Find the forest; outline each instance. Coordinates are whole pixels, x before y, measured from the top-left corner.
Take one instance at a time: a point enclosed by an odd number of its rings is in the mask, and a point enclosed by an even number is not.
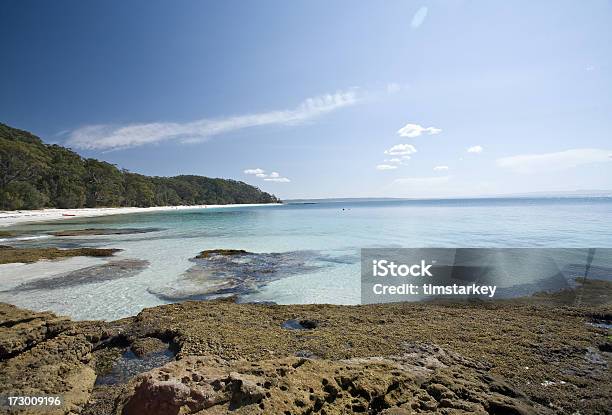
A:
[[[171,177],[150,177],[125,170],[106,162],[90,158],[84,158],[70,149],[54,144],[46,144],[38,137],[29,132],[0,123],[0,209],[6,210],[53,208],[112,207],[139,207],[211,204],[264,203],[281,202],[275,196],[240,181],[191,175],[183,175]]]

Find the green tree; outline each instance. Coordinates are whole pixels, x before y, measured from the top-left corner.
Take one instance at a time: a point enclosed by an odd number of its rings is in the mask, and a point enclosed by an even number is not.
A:
[[[108,163],[89,158],[85,162],[85,176],[84,180],[86,185],[86,207],[106,206],[109,207],[121,205],[123,203],[124,183],[124,178],[122,173],[114,166]]]
[[[6,189],[0,193],[0,199],[3,200],[3,208],[11,210],[24,209],[39,209],[44,207],[48,201],[48,198],[31,184],[26,182],[15,181],[8,185]]]
[[[153,187],[146,176],[139,175],[134,173],[124,172],[125,182],[125,194],[124,205],[134,207],[148,207],[154,205],[155,197]]]
[[[34,135],[26,131],[15,129],[0,123],[0,209],[32,209],[43,207],[76,208],[84,206],[136,206],[214,204],[229,203],[265,203],[278,202],[277,198],[243,182],[190,175],[171,177],[149,177],[119,169],[114,165],[93,159],[85,159],[69,149],[56,145],[47,145]]]
[[[50,192],[51,199],[57,208],[79,208],[84,206],[86,195],[86,190],[83,178],[86,172],[83,159],[79,155],[68,149],[57,145],[52,145],[48,147],[51,157],[50,170],[46,177]]]

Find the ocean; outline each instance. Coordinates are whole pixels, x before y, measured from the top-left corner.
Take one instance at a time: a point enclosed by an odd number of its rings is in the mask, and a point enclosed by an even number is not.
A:
[[[358,304],[360,300],[360,249],[365,248],[436,247],[485,247],[612,248],[612,198],[577,198],[514,198],[438,200],[328,201],[313,203],[293,203],[277,206],[196,209],[120,215],[20,225],[10,228],[22,234],[16,238],[5,238],[0,244],[16,246],[103,247],[121,248],[121,252],[111,259],[83,258],[23,265],[0,265],[0,301],[36,310],[48,310],[77,319],[115,319],[136,314],[144,308],[177,301],[235,295],[239,301],[259,301],[283,304],[308,303]],[[141,233],[61,237],[51,236],[50,232],[89,228],[141,229]],[[218,257],[211,261],[193,259],[202,251],[214,249],[244,250],[249,254]]]

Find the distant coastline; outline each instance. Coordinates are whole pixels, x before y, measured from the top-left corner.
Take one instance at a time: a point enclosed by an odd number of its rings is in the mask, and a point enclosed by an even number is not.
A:
[[[290,204],[336,203],[343,202],[374,202],[397,201],[439,201],[452,200],[456,201],[465,200],[515,199],[561,199],[584,198],[612,198],[612,190],[577,190],[575,191],[551,192],[519,193],[515,194],[484,195],[478,196],[459,196],[437,197],[349,197],[327,198],[309,198],[283,199],[283,202]]]
[[[245,207],[264,206],[278,206],[282,203],[255,203],[253,204],[192,205],[170,206],[138,207],[116,207],[94,208],[62,209],[51,208],[47,209],[10,211],[0,211],[0,228],[12,226],[24,223],[72,219],[123,214],[148,213],[164,211],[216,208]]]

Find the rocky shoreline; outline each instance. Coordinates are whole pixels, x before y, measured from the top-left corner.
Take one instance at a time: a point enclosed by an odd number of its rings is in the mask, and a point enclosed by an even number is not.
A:
[[[64,405],[42,412],[57,414],[222,414],[230,411],[240,414],[346,414],[350,413],[391,414],[594,414],[607,413],[612,407],[612,339],[609,328],[612,311],[612,284],[593,280],[581,286],[580,305],[575,291],[493,303],[478,301],[458,303],[402,303],[364,306],[237,304],[231,299],[220,301],[191,301],[146,309],[134,317],[111,322],[94,321],[76,322],[48,313],[34,312],[0,303],[0,395],[63,395]],[[42,413],[38,410],[15,409],[12,413]]]

